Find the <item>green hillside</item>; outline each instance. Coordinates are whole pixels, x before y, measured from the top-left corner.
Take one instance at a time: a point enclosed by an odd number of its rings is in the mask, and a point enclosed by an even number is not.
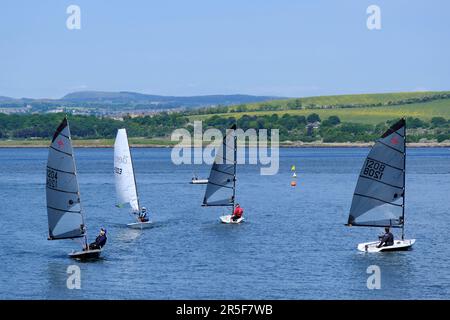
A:
[[[330,96],[305,98],[274,101],[229,107],[223,110],[229,112],[223,112],[218,114],[219,116],[240,118],[244,115],[255,115],[259,116],[277,114],[281,117],[283,114],[300,115],[306,116],[314,112],[324,119],[332,115],[337,115],[343,122],[353,122],[367,124],[376,124],[396,118],[405,117],[416,117],[427,121],[435,117],[443,117],[450,120],[450,91],[444,92],[423,92],[401,93],[375,94]],[[190,116],[190,120],[205,119],[211,116],[211,114],[199,114]],[[301,107],[295,108],[295,105],[300,99]]]
[[[365,94],[334,95],[328,96],[318,96],[293,99],[279,100],[275,100],[264,102],[251,103],[246,105],[248,109],[259,109],[263,106],[273,106],[279,108],[290,108],[288,104],[298,101],[300,101],[303,108],[319,108],[329,106],[345,107],[358,106],[367,106],[371,105],[376,106],[402,104],[409,102],[423,102],[445,98],[450,98],[450,91],[425,91],[421,92],[411,92],[389,93]],[[233,106],[229,108],[237,110],[240,106]]]
[[[83,145],[111,145],[118,128],[127,128],[131,143],[138,145],[171,145],[170,138],[174,130],[182,128],[193,131],[193,120],[203,119],[203,129],[214,128],[224,131],[235,123],[242,130],[255,129],[278,129],[280,141],[293,142],[338,143],[373,142],[397,119],[405,117],[409,128],[408,141],[424,143],[443,143],[450,144],[450,92],[425,92],[421,93],[407,93],[324,97],[295,99],[229,107],[224,106],[171,113],[164,112],[150,116],[138,117],[126,116],[120,120],[105,117],[69,115],[72,135]],[[15,114],[9,115],[0,113],[0,145],[10,146],[25,140],[27,145],[45,145],[64,115],[60,114]],[[306,102],[314,100],[315,104],[310,104]]]

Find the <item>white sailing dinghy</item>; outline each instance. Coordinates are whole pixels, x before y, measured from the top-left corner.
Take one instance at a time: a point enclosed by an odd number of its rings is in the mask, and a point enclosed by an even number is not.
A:
[[[194,174],[191,180],[190,184],[206,184],[208,183],[208,179],[204,179],[200,178],[195,174]]]
[[[406,153],[406,123],[403,118],[389,128],[374,145],[368,155],[361,170],[354,194],[351,207],[347,226],[386,227],[402,229],[401,241],[394,239],[394,244],[390,246],[386,246],[378,247],[379,241],[362,243],[358,245],[358,250],[366,252],[373,252],[407,250],[415,243],[415,239],[404,239],[405,195],[405,175]]]
[[[210,206],[231,207],[231,213],[233,212],[235,206],[236,184],[237,143],[237,138],[235,133],[236,125],[233,125],[228,131],[222,142],[222,146],[219,148],[210,172],[202,206]],[[237,224],[244,221],[244,216],[234,221],[231,218],[232,214],[227,214],[220,217],[220,222],[228,224]]]
[[[94,259],[100,257],[101,249],[92,250],[88,248],[85,219],[81,204],[79,188],[69,126],[67,119],[65,117],[54,134],[49,150],[47,165],[46,194],[49,234],[48,240],[72,239],[83,238],[83,249],[69,254],[70,257],[82,260],[87,259]]]
[[[136,218],[136,222],[127,224],[128,227],[133,228],[146,228],[151,226],[151,222],[147,221],[143,222],[139,220],[139,214],[141,213],[142,209],[140,205],[133,166],[132,159],[127,136],[126,129],[119,129],[116,136],[114,147],[114,170],[116,191],[118,202],[117,207],[121,208],[128,204],[131,208]]]

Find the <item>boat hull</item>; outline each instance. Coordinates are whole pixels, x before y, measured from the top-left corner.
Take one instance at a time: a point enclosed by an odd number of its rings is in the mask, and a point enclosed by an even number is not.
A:
[[[208,182],[208,180],[206,179],[201,179],[197,180],[193,180],[189,183],[192,184],[207,184]]]
[[[238,224],[243,222],[244,221],[244,217],[242,217],[234,221],[231,219],[231,215],[225,215],[220,217],[220,221],[225,224]]]
[[[150,228],[152,226],[152,222],[150,221],[146,222],[136,222],[127,224],[127,227],[134,229],[141,229]]]
[[[99,258],[102,250],[100,249],[95,249],[93,250],[79,251],[73,252],[69,254],[69,257],[77,260],[81,260],[85,261],[86,260],[94,260]]]
[[[380,242],[379,241],[369,242],[358,244],[358,250],[364,252],[378,252],[399,251],[405,251],[410,249],[414,244],[416,240],[414,239],[410,239],[406,240],[395,240],[393,245],[391,246],[384,246],[379,248],[377,247]]]

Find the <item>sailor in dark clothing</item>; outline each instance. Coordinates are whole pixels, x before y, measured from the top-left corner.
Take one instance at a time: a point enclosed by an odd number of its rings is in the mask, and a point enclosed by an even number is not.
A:
[[[383,246],[392,246],[394,243],[394,237],[392,233],[391,234],[390,229],[389,227],[385,227],[385,234],[381,236],[379,236],[380,243],[377,247],[379,248]]]
[[[146,222],[150,221],[149,220],[147,217],[147,211],[146,207],[142,207],[141,211],[138,216],[138,220],[143,223]]]
[[[106,233],[106,229],[102,228],[101,227],[100,233],[96,238],[95,242],[89,244],[89,249],[91,250],[100,249],[106,244],[107,238]]]

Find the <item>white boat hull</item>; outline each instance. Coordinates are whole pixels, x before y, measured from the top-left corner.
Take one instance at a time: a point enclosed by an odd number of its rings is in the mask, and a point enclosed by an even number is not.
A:
[[[221,216],[220,219],[221,222],[227,224],[238,224],[244,221],[244,217],[242,217],[234,221],[231,219],[231,215],[223,215],[225,216]]]
[[[152,222],[150,221],[146,222],[136,222],[127,224],[127,227],[134,229],[139,229],[150,228],[152,226]]]
[[[376,246],[378,246],[380,242],[379,241],[369,242],[358,244],[358,250],[364,252],[376,252],[397,251],[401,251],[408,250],[412,247],[416,240],[414,239],[409,239],[407,240],[394,240],[394,244],[391,246],[384,246],[379,248]]]
[[[95,250],[76,251],[69,254],[69,257],[78,260],[87,260],[98,259],[100,256],[102,250],[100,249],[93,249]]]
[[[189,183],[192,184],[206,184],[208,183],[208,179],[199,179],[197,180],[193,180]]]

